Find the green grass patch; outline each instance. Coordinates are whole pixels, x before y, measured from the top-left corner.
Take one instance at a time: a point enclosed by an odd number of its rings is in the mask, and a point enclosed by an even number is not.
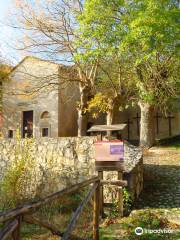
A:
[[[177,136],[172,138],[159,140],[158,145],[159,146],[165,148],[179,150],[180,148],[180,136]]]
[[[127,240],[176,240],[180,239],[180,232],[178,232],[179,227],[175,224],[169,223],[167,219],[159,215],[154,213],[149,210],[143,210],[145,211],[140,211],[133,215],[126,218],[121,219],[117,220],[115,224],[109,225],[103,225],[100,232],[100,239],[103,240],[122,240],[120,239]],[[153,233],[152,231],[164,230],[165,229],[169,229],[175,231],[172,233]],[[137,235],[134,230],[138,227],[142,227],[143,231],[142,235]],[[147,231],[151,230],[151,232]]]

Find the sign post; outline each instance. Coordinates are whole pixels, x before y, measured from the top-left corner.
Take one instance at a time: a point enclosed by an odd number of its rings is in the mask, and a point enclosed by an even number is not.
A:
[[[124,159],[124,142],[122,141],[115,140],[113,141],[97,141],[95,144],[95,155],[96,163],[95,161],[96,167],[96,171],[98,171],[98,175],[102,181],[103,179],[103,171],[117,171],[118,173],[118,180],[122,180],[123,163]],[[118,202],[120,215],[123,216],[123,195],[122,188],[120,185],[118,188]],[[103,192],[103,186],[102,184],[100,191],[100,212],[103,217],[104,214],[103,207],[104,203]]]

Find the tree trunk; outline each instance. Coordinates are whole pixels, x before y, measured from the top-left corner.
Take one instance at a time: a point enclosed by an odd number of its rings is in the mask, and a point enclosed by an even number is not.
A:
[[[86,136],[87,132],[87,126],[88,118],[87,114],[88,113],[84,114],[82,109],[78,109],[78,134],[79,138],[81,136]]]
[[[87,129],[88,117],[88,113],[84,111],[87,107],[87,104],[89,99],[90,93],[90,88],[89,90],[88,86],[85,86],[81,84],[79,85],[80,93],[80,103],[78,109],[78,136],[86,136],[87,134]]]
[[[107,112],[106,123],[108,125],[112,125],[113,124],[113,120],[114,114],[112,109]]]
[[[109,111],[107,112],[106,121],[106,125],[112,125],[113,124],[114,114],[114,109],[115,105],[113,100],[111,99],[110,99],[108,104],[109,106]],[[113,131],[107,131],[107,135],[110,136],[111,136],[112,132]]]
[[[147,148],[148,148],[152,147],[155,142],[155,134],[154,117],[154,107],[151,105],[147,103],[141,103],[143,102],[139,103],[139,104],[141,111],[140,131],[140,146]]]

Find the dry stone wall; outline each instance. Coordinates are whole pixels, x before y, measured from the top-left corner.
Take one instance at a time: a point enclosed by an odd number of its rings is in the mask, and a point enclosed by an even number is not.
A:
[[[13,140],[15,139],[7,140],[0,140],[0,182],[2,180],[8,170],[16,163],[22,160],[24,160],[26,164],[26,173],[23,173],[25,178],[25,186],[23,190],[26,194],[28,198],[47,195],[48,194],[59,190],[62,188],[66,187],[70,184],[80,181],[88,177],[96,174],[95,169],[94,148],[93,146],[96,139],[95,137],[67,137],[65,138],[46,138],[23,140]],[[125,158],[124,165],[125,173],[123,174],[124,178],[128,180],[128,184],[129,188],[133,194],[133,196],[138,196],[142,189],[143,183],[143,171],[142,154],[137,147],[125,143]],[[107,172],[103,175],[105,179],[117,179],[117,172]],[[139,186],[137,190],[135,185]]]
[[[30,140],[0,140],[0,181],[2,180],[8,169],[14,165],[16,161],[21,160],[22,156],[27,159],[27,160],[31,166],[31,170],[28,165],[29,171],[27,172],[31,172],[31,177],[30,189],[29,194],[34,195],[38,194],[43,195],[56,191],[64,187],[73,182],[79,181],[86,177],[94,174],[94,161],[93,144],[96,138],[90,137],[86,137],[78,138],[73,138],[45,138]]]

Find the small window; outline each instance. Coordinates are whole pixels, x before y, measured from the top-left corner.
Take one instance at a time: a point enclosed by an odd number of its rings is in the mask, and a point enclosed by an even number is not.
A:
[[[42,128],[42,137],[48,137],[49,133],[49,129],[47,128]]]
[[[13,130],[9,130],[8,133],[8,138],[13,138]]]
[[[46,111],[41,114],[41,119],[51,118],[50,117],[50,115],[48,111]]]

